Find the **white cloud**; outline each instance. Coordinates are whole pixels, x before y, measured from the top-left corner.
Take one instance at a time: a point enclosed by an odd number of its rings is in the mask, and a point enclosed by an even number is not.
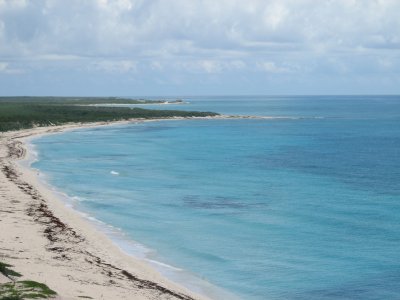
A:
[[[105,0],[97,0],[97,4],[101,9],[108,10],[115,12],[118,11],[131,10],[133,7],[133,2],[129,0],[111,0],[113,1]]]
[[[231,61],[230,64],[229,64],[232,69],[236,69],[238,70],[246,68],[246,63],[244,61],[240,60],[233,60],[235,61]]]
[[[319,52],[336,51],[342,49],[348,50],[360,46],[367,48],[379,46],[389,48],[399,44],[400,28],[400,20],[396,12],[400,10],[400,1],[352,0],[329,1],[291,0],[282,1],[274,0],[249,0],[245,2],[238,0],[215,0],[194,1],[172,0],[168,1],[118,0],[90,0],[83,2],[76,0],[66,1],[34,1],[30,2],[19,0],[8,1],[0,0],[0,7],[15,8],[19,9],[3,9],[0,13],[0,19],[5,25],[6,39],[18,54],[27,51],[43,54],[52,53],[75,55],[127,55],[142,56],[149,52],[161,52],[166,51],[168,55],[176,55],[187,50],[198,51],[220,49],[228,51],[236,50],[246,55],[269,51],[315,49]]]
[[[292,71],[289,67],[278,66],[275,62],[265,61],[267,62],[258,62],[257,65],[258,69],[270,73],[288,73]]]
[[[283,5],[283,3],[273,2],[269,7],[268,5],[264,11],[264,15],[263,17],[265,24],[273,30],[276,30],[280,24],[281,24],[286,20],[284,20],[289,14],[288,8]]]
[[[21,69],[10,67],[10,64],[6,62],[0,62],[0,73],[7,74],[21,74],[25,73],[25,71]]]
[[[395,64],[390,58],[386,57],[380,57],[382,58],[378,58],[377,62],[379,67],[384,70],[388,70],[392,69],[395,65]]]
[[[0,72],[2,72],[6,70],[8,65],[8,63],[2,62],[0,62]]]
[[[183,81],[188,77],[205,76],[211,74],[222,77],[231,73],[244,74],[251,72],[260,76],[260,71],[279,77],[289,76],[294,73],[306,72],[319,79],[321,73],[328,72],[332,74],[354,73],[395,72],[400,58],[400,20],[398,16],[400,1],[396,0],[227,0],[203,0],[199,1],[177,0],[68,0],[0,0],[0,58],[9,66],[3,67],[2,74],[23,68],[31,71],[51,69],[54,73],[74,70],[82,72],[93,72],[114,75],[140,71],[162,76],[174,72],[176,77]]]
[[[0,0],[0,9],[3,10],[21,9],[26,7],[28,3],[27,0]]]
[[[177,63],[177,67],[193,73],[202,73],[215,74],[220,73],[226,71],[230,71],[241,70],[246,68],[246,63],[240,60],[217,60],[204,59],[200,60],[194,60]]]
[[[49,53],[49,54],[40,55],[34,58],[37,60],[52,61],[71,61],[83,59],[83,57],[75,55],[61,54],[53,54]]]
[[[125,60],[120,60],[116,61],[112,60],[104,60],[102,61],[94,62],[92,65],[93,69],[107,72],[112,73],[120,73],[135,72],[137,69],[137,62],[133,61]]]
[[[204,70],[205,72],[210,73],[216,73],[221,71],[222,67],[220,63],[215,61],[207,60],[202,60],[204,61],[200,61],[199,64],[200,68]]]
[[[152,61],[150,64],[150,68],[153,70],[163,70],[163,68],[164,68],[162,63],[158,61]]]

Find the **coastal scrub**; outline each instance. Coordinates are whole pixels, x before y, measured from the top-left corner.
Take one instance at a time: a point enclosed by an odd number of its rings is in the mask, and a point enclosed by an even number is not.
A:
[[[69,123],[80,123],[103,122],[117,121],[135,119],[165,119],[177,117],[205,117],[218,115],[217,113],[209,112],[186,111],[174,110],[163,110],[145,109],[137,107],[117,107],[111,105],[118,104],[155,104],[166,103],[159,100],[138,100],[114,98],[95,98],[47,97],[0,97],[0,132],[24,129],[41,126],[50,126],[61,125]],[[169,103],[181,103],[179,99]],[[100,106],[106,104],[109,106]]]

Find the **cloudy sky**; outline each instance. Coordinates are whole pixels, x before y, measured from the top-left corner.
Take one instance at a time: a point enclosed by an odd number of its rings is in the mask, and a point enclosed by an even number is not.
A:
[[[150,0],[0,0],[0,95],[103,95],[126,96],[151,95],[273,94],[400,94],[400,0]]]

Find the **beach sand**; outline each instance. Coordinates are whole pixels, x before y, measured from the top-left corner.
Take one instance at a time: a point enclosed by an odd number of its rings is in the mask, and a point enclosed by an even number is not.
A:
[[[97,123],[93,124],[74,124],[62,126],[44,127],[4,133],[0,133],[0,261],[13,265],[13,269],[23,275],[22,280],[33,280],[44,283],[59,294],[58,299],[81,299],[87,297],[94,299],[207,299],[203,296],[198,295],[168,280],[143,261],[125,254],[90,223],[62,202],[52,191],[41,184],[35,171],[22,166],[17,162],[28,155],[24,141],[38,135],[48,134],[81,127],[107,125],[111,123]],[[0,284],[9,280],[0,274]]]

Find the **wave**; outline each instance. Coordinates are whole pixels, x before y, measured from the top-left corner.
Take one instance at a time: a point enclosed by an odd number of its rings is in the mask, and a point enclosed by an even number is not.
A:
[[[145,260],[152,264],[155,264],[164,268],[166,268],[176,271],[184,271],[183,269],[172,266],[168,264],[163,263],[159,261],[146,258]]]

